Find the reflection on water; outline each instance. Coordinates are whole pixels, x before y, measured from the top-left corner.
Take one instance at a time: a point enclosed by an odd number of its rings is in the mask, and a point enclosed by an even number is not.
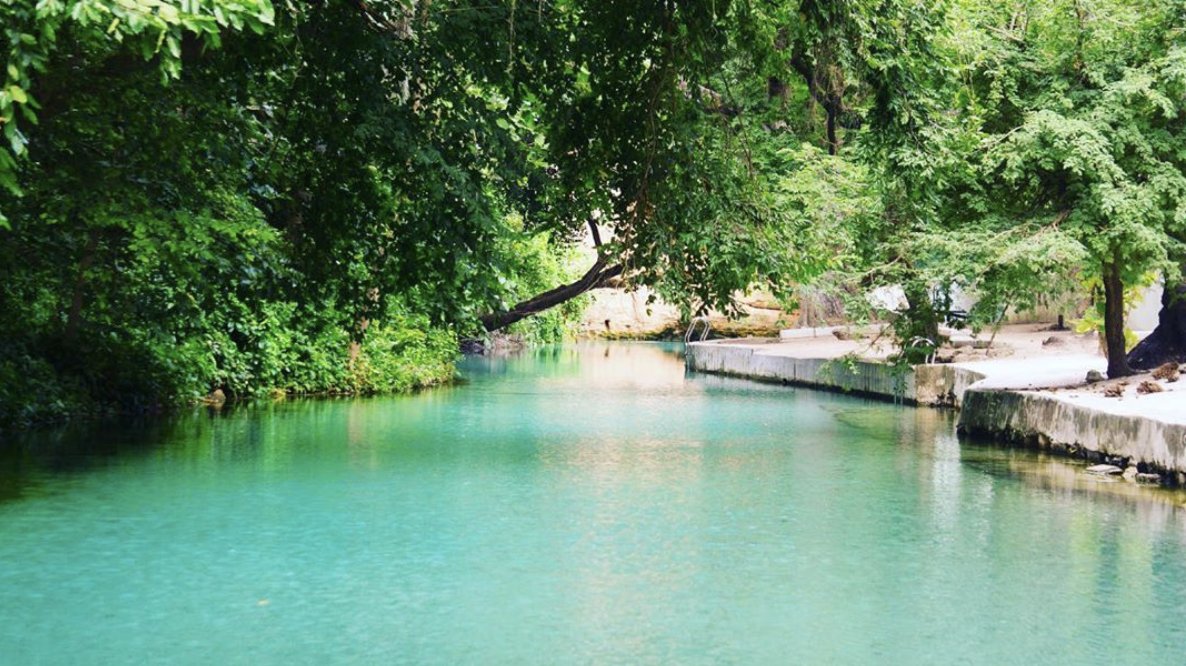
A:
[[[653,663],[1048,663],[1159,662],[1186,646],[1186,544],[1181,495],[1086,479],[1077,465],[1025,452],[958,442],[950,414],[685,372],[679,351],[671,346],[615,343],[549,348],[516,357],[466,360],[462,385],[396,398],[278,403],[217,413],[201,410],[171,419],[29,435],[0,447],[0,661],[7,663]]]

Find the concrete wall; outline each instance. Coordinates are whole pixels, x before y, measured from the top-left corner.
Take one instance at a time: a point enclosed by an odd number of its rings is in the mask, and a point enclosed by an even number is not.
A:
[[[1166,423],[1149,417],[1113,414],[1060,400],[1056,395],[1007,390],[976,389],[971,386],[985,376],[980,373],[951,365],[923,365],[902,369],[879,363],[838,359],[802,359],[764,353],[760,346],[746,346],[715,342],[689,344],[686,363],[690,370],[853,393],[911,404],[960,408],[959,431],[1022,443],[1099,461],[1116,459],[1126,465],[1143,465],[1150,471],[1163,474],[1164,482],[1186,484],[1186,425]]]
[[[686,365],[693,371],[724,374],[741,377],[846,392],[915,404],[959,407],[964,391],[984,375],[949,365],[918,366],[906,369],[885,364],[845,359],[804,359],[763,353],[760,348],[715,342],[689,344]]]
[[[1186,426],[1167,423],[1146,417],[1108,413],[1060,400],[1057,396],[1026,392],[983,390],[972,389],[965,394],[958,427],[963,433],[993,437],[1096,459],[1112,457],[1128,459],[1129,464],[1145,463],[1160,472],[1170,471],[1179,472],[1186,471]]]

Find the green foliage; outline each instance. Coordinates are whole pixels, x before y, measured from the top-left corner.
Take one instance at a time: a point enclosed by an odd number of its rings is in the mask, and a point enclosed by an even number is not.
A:
[[[507,273],[501,286],[506,290],[506,306],[575,279],[583,272],[581,265],[590,261],[577,247],[569,247],[558,251],[547,232],[535,233],[517,233],[509,235],[503,252]],[[589,300],[587,296],[580,296],[535,316],[512,325],[508,332],[522,337],[527,344],[544,344],[561,342],[572,337],[575,327]],[[510,225],[521,229],[521,221],[512,216]]]
[[[223,30],[250,30],[260,34],[273,23],[273,9],[269,0],[192,0],[177,2],[162,0],[9,0],[0,4],[0,18],[6,44],[4,85],[0,87],[0,124],[7,144],[0,147],[0,188],[19,195],[22,190],[17,180],[18,160],[27,153],[28,139],[21,125],[38,125],[41,93],[34,89],[34,79],[47,74],[64,41],[85,46],[94,56],[103,57],[117,51],[157,63],[162,78],[175,79],[180,77],[183,39],[194,38],[200,47],[218,47]],[[0,207],[0,228],[8,225],[4,209]]]
[[[858,152],[873,167],[868,185],[882,200],[880,215],[856,217],[847,229],[855,252],[846,272],[855,285],[898,284],[912,296],[909,309],[895,323],[901,337],[927,334],[946,307],[942,295],[956,288],[977,300],[970,319],[974,327],[994,325],[1007,308],[1032,309],[1039,298],[1076,288],[1080,277],[1115,267],[1127,284],[1136,284],[1151,270],[1173,277],[1177,270],[1174,261],[1186,221],[1186,165],[1183,160],[1183,34],[1180,28],[1181,3],[1132,3],[1121,0],[991,3],[969,0],[952,5],[945,28],[935,33],[927,83],[912,87],[908,97],[921,101],[910,117],[923,122],[910,131],[884,133],[858,145]]]
[[[736,295],[758,285],[791,303],[796,286],[818,279],[851,296],[888,284],[902,286],[910,306],[894,320],[900,339],[934,335],[952,290],[973,294],[972,326],[992,326],[1006,308],[1030,308],[1051,285],[1116,268],[1130,284],[1153,270],[1170,274],[1186,221],[1183,134],[1186,64],[1179,1],[1149,4],[1117,0],[1023,2],[875,0],[848,2],[577,0],[522,6],[516,2],[285,2],[254,0],[11,0],[0,4],[6,50],[0,114],[6,144],[0,151],[1,369],[32,388],[4,388],[9,420],[111,406],[142,410],[222,389],[231,395],[406,390],[449,378],[455,336],[476,334],[482,316],[576,279],[594,259],[578,249],[593,220],[602,237],[595,265],[619,268],[625,286],[645,285],[689,311],[734,310]],[[516,327],[532,341],[560,340],[583,304],[578,299]]]
[[[458,343],[456,336],[450,332],[432,328],[426,316],[411,313],[405,307],[397,306],[390,309],[387,320],[372,324],[351,370],[352,389],[357,393],[378,393],[401,392],[433,386],[452,379],[454,372],[453,363],[457,355]]]

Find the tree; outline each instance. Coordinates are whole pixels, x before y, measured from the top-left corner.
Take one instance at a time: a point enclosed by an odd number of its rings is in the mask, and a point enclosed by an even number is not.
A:
[[[1186,219],[1186,166],[1179,148],[1183,139],[1184,52],[1171,28],[1180,7],[1120,2],[1094,5],[1067,2],[1012,7],[1006,25],[987,25],[994,43],[982,66],[984,110],[986,192],[1004,205],[986,206],[986,210],[1018,220],[1044,220],[1076,240],[1089,256],[1087,269],[1101,277],[1104,294],[1104,325],[1110,377],[1128,375],[1124,330],[1124,288],[1151,270],[1176,271],[1166,258]]]
[[[862,265],[905,287],[911,304],[898,325],[913,335],[935,331],[934,307],[926,307],[927,291],[956,286],[980,298],[972,318],[982,324],[997,321],[1006,308],[1034,302],[1032,297],[1080,270],[1098,277],[1103,286],[1105,331],[1111,376],[1126,375],[1123,289],[1154,270],[1176,271],[1166,259],[1183,222],[1184,166],[1181,161],[1181,34],[1172,29],[1181,5],[1069,1],[1042,4],[958,2],[951,16],[952,33],[939,51],[947,56],[933,63],[944,74],[925,87],[932,101],[928,122],[877,157],[877,186],[885,200],[883,219],[858,232],[867,251]]]

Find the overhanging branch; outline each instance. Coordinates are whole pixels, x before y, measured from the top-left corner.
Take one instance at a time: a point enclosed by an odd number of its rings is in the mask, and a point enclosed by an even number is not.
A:
[[[532,315],[539,313],[568,301],[591,290],[606,286],[614,278],[620,275],[623,269],[621,265],[617,264],[607,267],[604,259],[599,258],[582,277],[571,283],[560,286],[521,302],[509,310],[485,315],[479,320],[487,331],[496,331]]]

